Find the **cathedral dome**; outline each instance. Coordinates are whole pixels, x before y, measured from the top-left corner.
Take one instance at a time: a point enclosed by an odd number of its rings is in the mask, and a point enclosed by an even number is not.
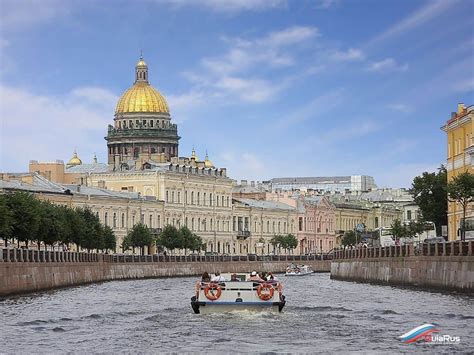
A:
[[[162,95],[157,90],[147,83],[141,82],[137,82],[124,93],[118,102],[116,109],[116,113],[152,112],[157,113],[169,113],[169,109],[166,101]]]
[[[135,68],[136,76],[134,85],[125,92],[119,100],[116,109],[116,114],[125,113],[141,113],[145,112],[150,113],[165,113],[169,114],[169,109],[166,101],[162,95],[148,83],[148,67],[141,56]]]
[[[82,163],[81,159],[77,156],[77,152],[75,150],[73,156],[71,159],[70,159],[67,165],[70,166],[72,166],[81,165]]]

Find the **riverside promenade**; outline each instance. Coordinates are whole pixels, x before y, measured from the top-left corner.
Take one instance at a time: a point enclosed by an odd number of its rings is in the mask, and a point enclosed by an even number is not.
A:
[[[280,256],[171,256],[147,255],[143,256],[133,255],[113,255],[79,252],[41,251],[29,249],[0,248],[0,296],[5,296],[83,284],[115,280],[168,277],[201,275],[204,271],[211,273],[218,271],[223,272],[249,272],[253,270],[277,273],[284,272],[290,262],[309,264],[315,272],[330,272],[330,260],[319,260],[314,257],[293,255]]]
[[[331,278],[337,280],[353,281],[393,285],[412,286],[416,287],[474,293],[474,241],[456,241],[444,243],[422,244],[418,250],[411,245],[371,248],[353,248],[336,250],[331,265]]]

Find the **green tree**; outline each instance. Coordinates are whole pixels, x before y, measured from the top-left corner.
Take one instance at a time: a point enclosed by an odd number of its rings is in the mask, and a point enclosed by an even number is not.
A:
[[[18,242],[25,242],[26,246],[28,246],[28,242],[36,239],[36,235],[38,231],[40,219],[39,201],[30,193],[20,192],[15,192],[15,193],[7,195],[7,206],[12,213],[13,222],[12,225],[12,237],[16,239]]]
[[[0,197],[0,238],[4,240],[6,246],[8,246],[8,241],[11,237],[13,228],[13,216],[12,212],[7,205],[7,196],[3,194]]]
[[[83,248],[87,249],[89,252],[94,249],[100,249],[102,246],[102,227],[100,223],[99,218],[92,212],[90,208],[87,207],[76,210],[83,220],[81,224],[83,229],[81,234],[80,245]]]
[[[350,230],[345,232],[343,237],[341,243],[343,246],[347,246],[356,245],[356,233],[352,230]]]
[[[139,223],[134,225],[132,229],[128,233],[129,238],[126,243],[133,247],[139,247],[141,250],[141,254],[144,255],[145,246],[150,246],[153,242],[153,237],[151,232],[147,226],[141,223]]]
[[[274,251],[277,247],[279,251],[280,249],[284,243],[284,236],[280,235],[275,235],[271,238],[270,243],[273,247],[274,249]]]
[[[463,210],[463,217],[461,225],[461,240],[465,241],[465,225],[467,208],[469,203],[473,202],[474,198],[474,175],[468,172],[463,172],[452,179],[448,184],[447,188],[449,199],[460,204]]]
[[[183,245],[182,236],[178,229],[172,225],[168,225],[163,228],[163,229],[157,241],[159,245],[170,250],[179,249],[181,249]]]
[[[116,247],[116,237],[111,227],[107,226],[103,226],[103,236],[104,244],[103,246],[106,251],[115,251]]]
[[[398,219],[396,219],[390,226],[392,230],[392,235],[394,236],[395,240],[399,240],[408,236],[408,231],[405,225],[401,223],[402,222]]]
[[[182,243],[181,248],[185,249],[185,256],[187,253],[188,249],[192,250],[194,243],[195,236],[191,230],[187,227],[186,226],[182,226],[179,230],[180,238]]]
[[[41,201],[39,211],[40,221],[38,231],[35,239],[37,242],[39,249],[42,241],[46,245],[53,246],[57,242],[61,240],[61,237],[63,233],[63,229],[62,220],[59,212],[59,208],[47,201]]]
[[[297,237],[292,234],[287,234],[289,235],[284,236],[284,240],[285,248],[288,250],[292,250],[297,247],[298,243],[298,241]]]
[[[435,223],[438,235],[441,235],[441,225],[447,225],[447,172],[444,166],[440,166],[437,173],[431,173],[425,172],[420,176],[415,177],[410,191],[414,198],[415,203],[419,206],[422,221],[430,221]]]

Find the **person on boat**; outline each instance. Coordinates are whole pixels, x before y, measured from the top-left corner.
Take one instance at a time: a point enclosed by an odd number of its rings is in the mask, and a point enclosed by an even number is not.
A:
[[[269,282],[276,282],[278,281],[276,277],[270,272],[267,275],[266,281],[267,280]]]
[[[237,274],[236,273],[232,273],[231,276],[231,280],[229,281],[235,281],[233,282],[238,281],[240,280],[237,278]]]
[[[250,276],[249,281],[263,281],[257,273],[256,271],[252,271]]]
[[[217,271],[216,270],[215,275],[211,280],[211,282],[224,282],[225,280],[225,279],[222,275],[221,276],[219,271]]]
[[[202,275],[201,282],[210,282],[211,280],[211,279],[208,273],[206,272],[205,271]]]

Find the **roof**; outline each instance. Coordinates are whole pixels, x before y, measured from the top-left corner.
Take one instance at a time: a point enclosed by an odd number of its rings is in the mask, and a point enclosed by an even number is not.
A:
[[[84,164],[67,167],[66,170],[67,173],[98,173],[107,172],[108,170],[108,165],[103,163],[93,163],[89,164]]]
[[[265,201],[249,199],[241,198],[234,198],[232,199],[236,201],[246,205],[247,206],[255,208],[267,209],[282,210],[292,211],[296,211],[296,208],[286,204],[280,202],[272,201]]]

